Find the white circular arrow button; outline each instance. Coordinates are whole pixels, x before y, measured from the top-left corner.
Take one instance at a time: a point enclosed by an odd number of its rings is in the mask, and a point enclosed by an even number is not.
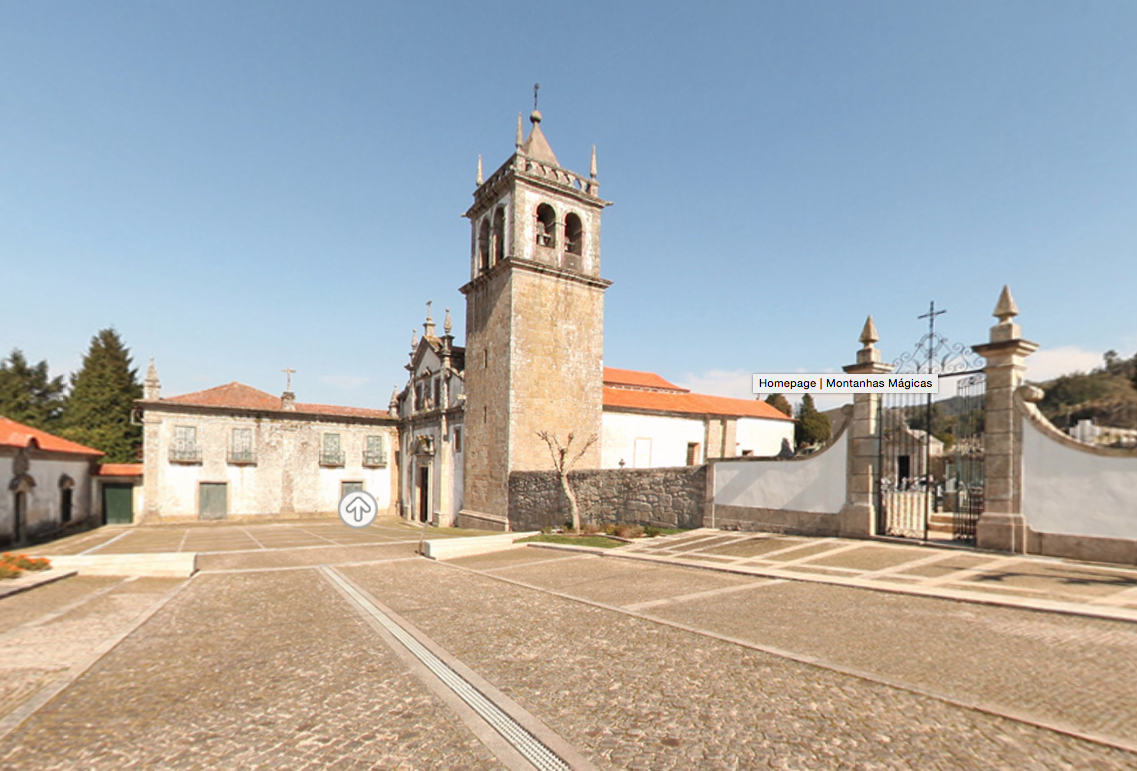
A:
[[[378,510],[377,502],[371,494],[365,491],[353,491],[343,496],[338,506],[338,514],[342,521],[349,526],[355,528],[360,528],[368,526],[375,520]]]

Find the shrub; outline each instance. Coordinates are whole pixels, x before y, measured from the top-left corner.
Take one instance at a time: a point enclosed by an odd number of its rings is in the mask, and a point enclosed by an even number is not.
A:
[[[581,534],[588,536],[595,535],[600,532],[600,527],[594,523],[584,523],[580,530]]]
[[[659,528],[651,526],[645,526],[644,529],[644,535],[649,538],[653,538],[661,535],[661,531]]]
[[[614,535],[616,532],[616,527],[617,527],[615,523],[606,523],[603,528],[603,532],[608,535]]]
[[[614,534],[618,537],[625,538],[636,538],[642,536],[644,532],[643,527],[633,524],[623,523],[616,526]]]
[[[0,562],[0,579],[18,578],[23,571],[7,562]]]

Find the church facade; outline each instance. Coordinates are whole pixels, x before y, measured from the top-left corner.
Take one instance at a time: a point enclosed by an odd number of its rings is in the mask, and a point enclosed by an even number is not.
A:
[[[153,365],[139,407],[144,427],[144,509],[147,520],[334,512],[341,495],[359,488],[372,492],[383,510],[415,522],[507,530],[511,472],[553,469],[550,448],[539,434],[546,432],[581,449],[594,437],[575,467],[586,470],[697,465],[718,457],[777,455],[792,446],[793,420],[763,402],[694,394],[653,373],[604,367],[604,296],[610,282],[601,276],[601,214],[610,203],[600,198],[594,147],[587,177],[562,167],[541,128],[542,115],[534,110],[527,138],[519,115],[514,154],[484,179],[480,159],[472,204],[465,215],[470,220],[469,281],[460,288],[466,299],[466,346],[455,345],[448,308],[440,336],[429,309],[420,336],[413,332],[405,385],[393,393],[387,411],[297,403],[289,388],[280,398],[238,383],[181,396],[161,398]]]

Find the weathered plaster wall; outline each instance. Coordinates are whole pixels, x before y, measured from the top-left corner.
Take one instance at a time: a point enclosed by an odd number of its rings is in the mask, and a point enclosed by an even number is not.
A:
[[[146,432],[145,461],[146,492],[145,517],[167,519],[198,518],[201,483],[226,483],[228,516],[328,513],[336,511],[343,482],[362,482],[364,489],[374,495],[381,510],[394,513],[394,452],[399,443],[396,425],[370,425],[333,419],[206,413],[193,414],[150,408],[145,412]],[[177,426],[196,426],[201,463],[171,462],[170,451]],[[256,462],[251,465],[231,463],[228,455],[233,428],[251,428]],[[387,450],[387,465],[375,468],[366,467],[362,464],[368,436],[383,435]],[[326,433],[339,434],[345,464],[339,468],[319,465]]]

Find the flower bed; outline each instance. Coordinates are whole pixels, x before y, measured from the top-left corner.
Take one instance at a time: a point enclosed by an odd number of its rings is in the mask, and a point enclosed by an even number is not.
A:
[[[0,579],[20,577],[24,571],[37,571],[51,569],[50,561],[46,558],[36,558],[21,554],[2,553],[0,557]]]

